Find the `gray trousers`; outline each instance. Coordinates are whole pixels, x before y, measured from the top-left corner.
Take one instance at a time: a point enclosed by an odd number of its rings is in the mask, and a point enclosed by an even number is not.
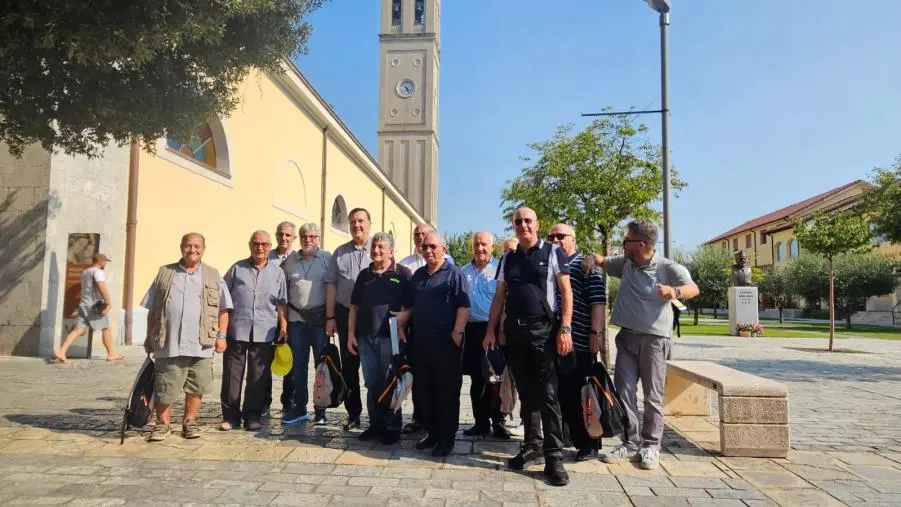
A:
[[[629,427],[623,435],[623,443],[635,449],[645,447],[660,448],[664,428],[663,401],[667,359],[672,345],[671,339],[655,335],[645,334],[623,329],[618,334],[616,338],[617,354],[615,364],[614,381],[616,389],[623,403],[629,422]],[[639,438],[639,423],[637,401],[637,386],[640,379],[644,396],[644,415]]]

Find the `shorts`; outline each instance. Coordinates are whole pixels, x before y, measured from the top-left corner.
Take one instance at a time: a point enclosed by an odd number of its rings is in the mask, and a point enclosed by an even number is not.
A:
[[[76,328],[88,328],[93,331],[96,331],[110,328],[108,316],[100,314],[92,307],[88,307],[83,305],[79,305],[77,315]]]
[[[213,389],[213,357],[204,358],[184,356],[167,358],[159,358],[155,360],[155,381],[154,385],[157,402],[164,405],[170,405],[177,401],[181,398],[182,393],[187,394],[202,395],[211,393]]]

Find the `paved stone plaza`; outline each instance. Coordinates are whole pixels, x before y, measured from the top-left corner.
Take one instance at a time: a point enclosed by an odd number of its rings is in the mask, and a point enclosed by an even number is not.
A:
[[[188,442],[175,434],[162,444],[148,444],[140,432],[132,431],[120,447],[118,432],[127,393],[143,354],[137,346],[126,350],[126,362],[76,360],[70,365],[50,365],[33,358],[0,358],[0,504],[146,505],[354,505],[669,505],[901,505],[901,343],[875,340],[841,340],[838,346],[858,353],[825,354],[823,340],[682,338],[674,349],[674,359],[707,359],[789,384],[792,449],[788,459],[719,458],[716,426],[701,418],[669,418],[661,469],[651,473],[630,465],[606,465],[599,462],[568,463],[572,484],[560,489],[545,484],[538,466],[521,474],[503,469],[503,460],[517,452],[519,443],[459,437],[453,456],[438,461],[413,449],[411,438],[392,450],[377,444],[363,444],[337,427],[343,409],[328,411],[333,427],[282,426],[276,419],[260,433],[214,431],[218,417],[218,396],[209,396],[203,412],[204,437]],[[472,422],[468,396],[464,396],[462,429]]]

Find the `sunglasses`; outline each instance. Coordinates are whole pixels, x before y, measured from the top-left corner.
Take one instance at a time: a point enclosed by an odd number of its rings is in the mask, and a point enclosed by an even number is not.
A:
[[[272,244],[271,243],[265,242],[252,242],[251,245],[256,248],[264,247],[268,247]]]
[[[561,241],[565,239],[566,237],[570,236],[569,234],[559,233],[555,234],[548,234],[547,236],[547,240],[549,241],[556,240],[554,239]]]
[[[435,244],[422,244],[421,247],[424,250],[437,250],[440,246],[441,245]]]
[[[319,235],[306,235],[302,236],[302,239],[307,240],[312,240],[316,239],[320,237]]]
[[[530,218],[517,218],[513,220],[514,224],[514,225],[519,226],[523,224],[524,223],[529,224],[533,224],[534,220]]]

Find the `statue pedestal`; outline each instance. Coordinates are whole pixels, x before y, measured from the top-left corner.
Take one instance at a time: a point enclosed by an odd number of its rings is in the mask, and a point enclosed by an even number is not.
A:
[[[735,336],[739,334],[736,330],[736,325],[740,323],[748,323],[755,324],[759,323],[758,302],[758,288],[751,286],[745,286],[743,287],[730,287],[728,293],[729,334]]]

